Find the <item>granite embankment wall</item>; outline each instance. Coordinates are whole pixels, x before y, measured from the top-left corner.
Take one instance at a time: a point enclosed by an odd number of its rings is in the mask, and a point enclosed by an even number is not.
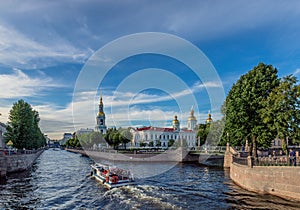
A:
[[[210,166],[212,166],[223,167],[224,163],[224,155],[222,154],[205,154],[201,153],[199,156],[198,161],[201,165]]]
[[[44,150],[38,150],[31,154],[23,154],[5,155],[1,150],[0,153],[0,166],[1,176],[5,176],[7,174],[5,173],[10,173],[22,171],[26,170],[32,167],[32,166],[35,161],[40,155]]]
[[[65,149],[68,151],[82,154],[88,156],[97,161],[104,159],[112,160],[117,161],[123,161],[138,162],[142,161],[149,162],[197,162],[198,160],[198,156],[194,155],[188,155],[188,152],[181,148],[180,148],[176,150],[171,150],[163,153],[157,154],[150,153],[134,154],[126,154],[118,153],[118,152],[114,150],[105,152],[95,151],[83,150],[69,149]]]
[[[238,185],[248,190],[253,191],[260,193],[267,193],[278,196],[283,197],[289,197],[295,199],[300,200],[300,184],[299,180],[300,174],[300,167],[284,166],[256,166],[250,167],[233,163],[232,162],[230,169],[230,178]]]
[[[300,200],[300,184],[299,180],[300,174],[300,167],[286,166],[253,166],[252,159],[248,157],[248,165],[244,165],[233,162],[233,154],[229,155],[229,152],[224,158],[224,167],[230,167],[230,177],[236,184],[245,189],[259,193],[276,195],[280,197],[289,198]]]

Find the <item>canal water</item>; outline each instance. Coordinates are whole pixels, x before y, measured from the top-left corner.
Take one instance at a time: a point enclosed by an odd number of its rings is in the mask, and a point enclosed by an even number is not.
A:
[[[137,186],[129,186],[108,190],[106,189],[95,180],[90,177],[90,165],[94,162],[87,157],[61,150],[57,151],[50,149],[42,154],[34,165],[32,170],[18,174],[13,174],[9,175],[7,181],[0,184],[0,209],[207,209],[300,209],[300,202],[279,198],[275,196],[255,194],[242,189],[235,185],[228,177],[228,172],[218,168],[204,167],[197,164],[178,164],[168,171],[162,174],[137,180]],[[147,170],[155,168],[148,165]]]

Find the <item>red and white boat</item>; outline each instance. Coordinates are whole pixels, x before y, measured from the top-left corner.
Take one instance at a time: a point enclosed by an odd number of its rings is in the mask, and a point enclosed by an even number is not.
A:
[[[109,189],[117,187],[125,186],[134,184],[134,179],[130,171],[118,168],[114,166],[111,166],[98,163],[94,163],[96,164],[91,165],[91,176],[102,183],[103,184]]]

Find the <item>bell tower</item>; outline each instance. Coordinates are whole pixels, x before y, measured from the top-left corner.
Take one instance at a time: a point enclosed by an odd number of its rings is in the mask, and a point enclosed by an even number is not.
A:
[[[102,133],[102,134],[106,134],[106,130],[107,128],[105,122],[105,116],[103,103],[102,98],[102,91],[100,94],[100,98],[98,114],[97,113],[96,119],[97,125],[95,126],[95,130]]]
[[[173,129],[176,131],[180,131],[180,122],[178,120],[176,115],[175,114],[174,119],[172,122]]]

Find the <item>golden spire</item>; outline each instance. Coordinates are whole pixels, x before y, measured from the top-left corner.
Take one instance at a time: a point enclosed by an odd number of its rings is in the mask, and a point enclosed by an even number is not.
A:
[[[100,87],[100,105],[103,105],[102,98],[102,89]]]
[[[102,96],[102,90],[100,87],[100,98],[99,107],[98,116],[100,116],[104,115],[103,105]]]

